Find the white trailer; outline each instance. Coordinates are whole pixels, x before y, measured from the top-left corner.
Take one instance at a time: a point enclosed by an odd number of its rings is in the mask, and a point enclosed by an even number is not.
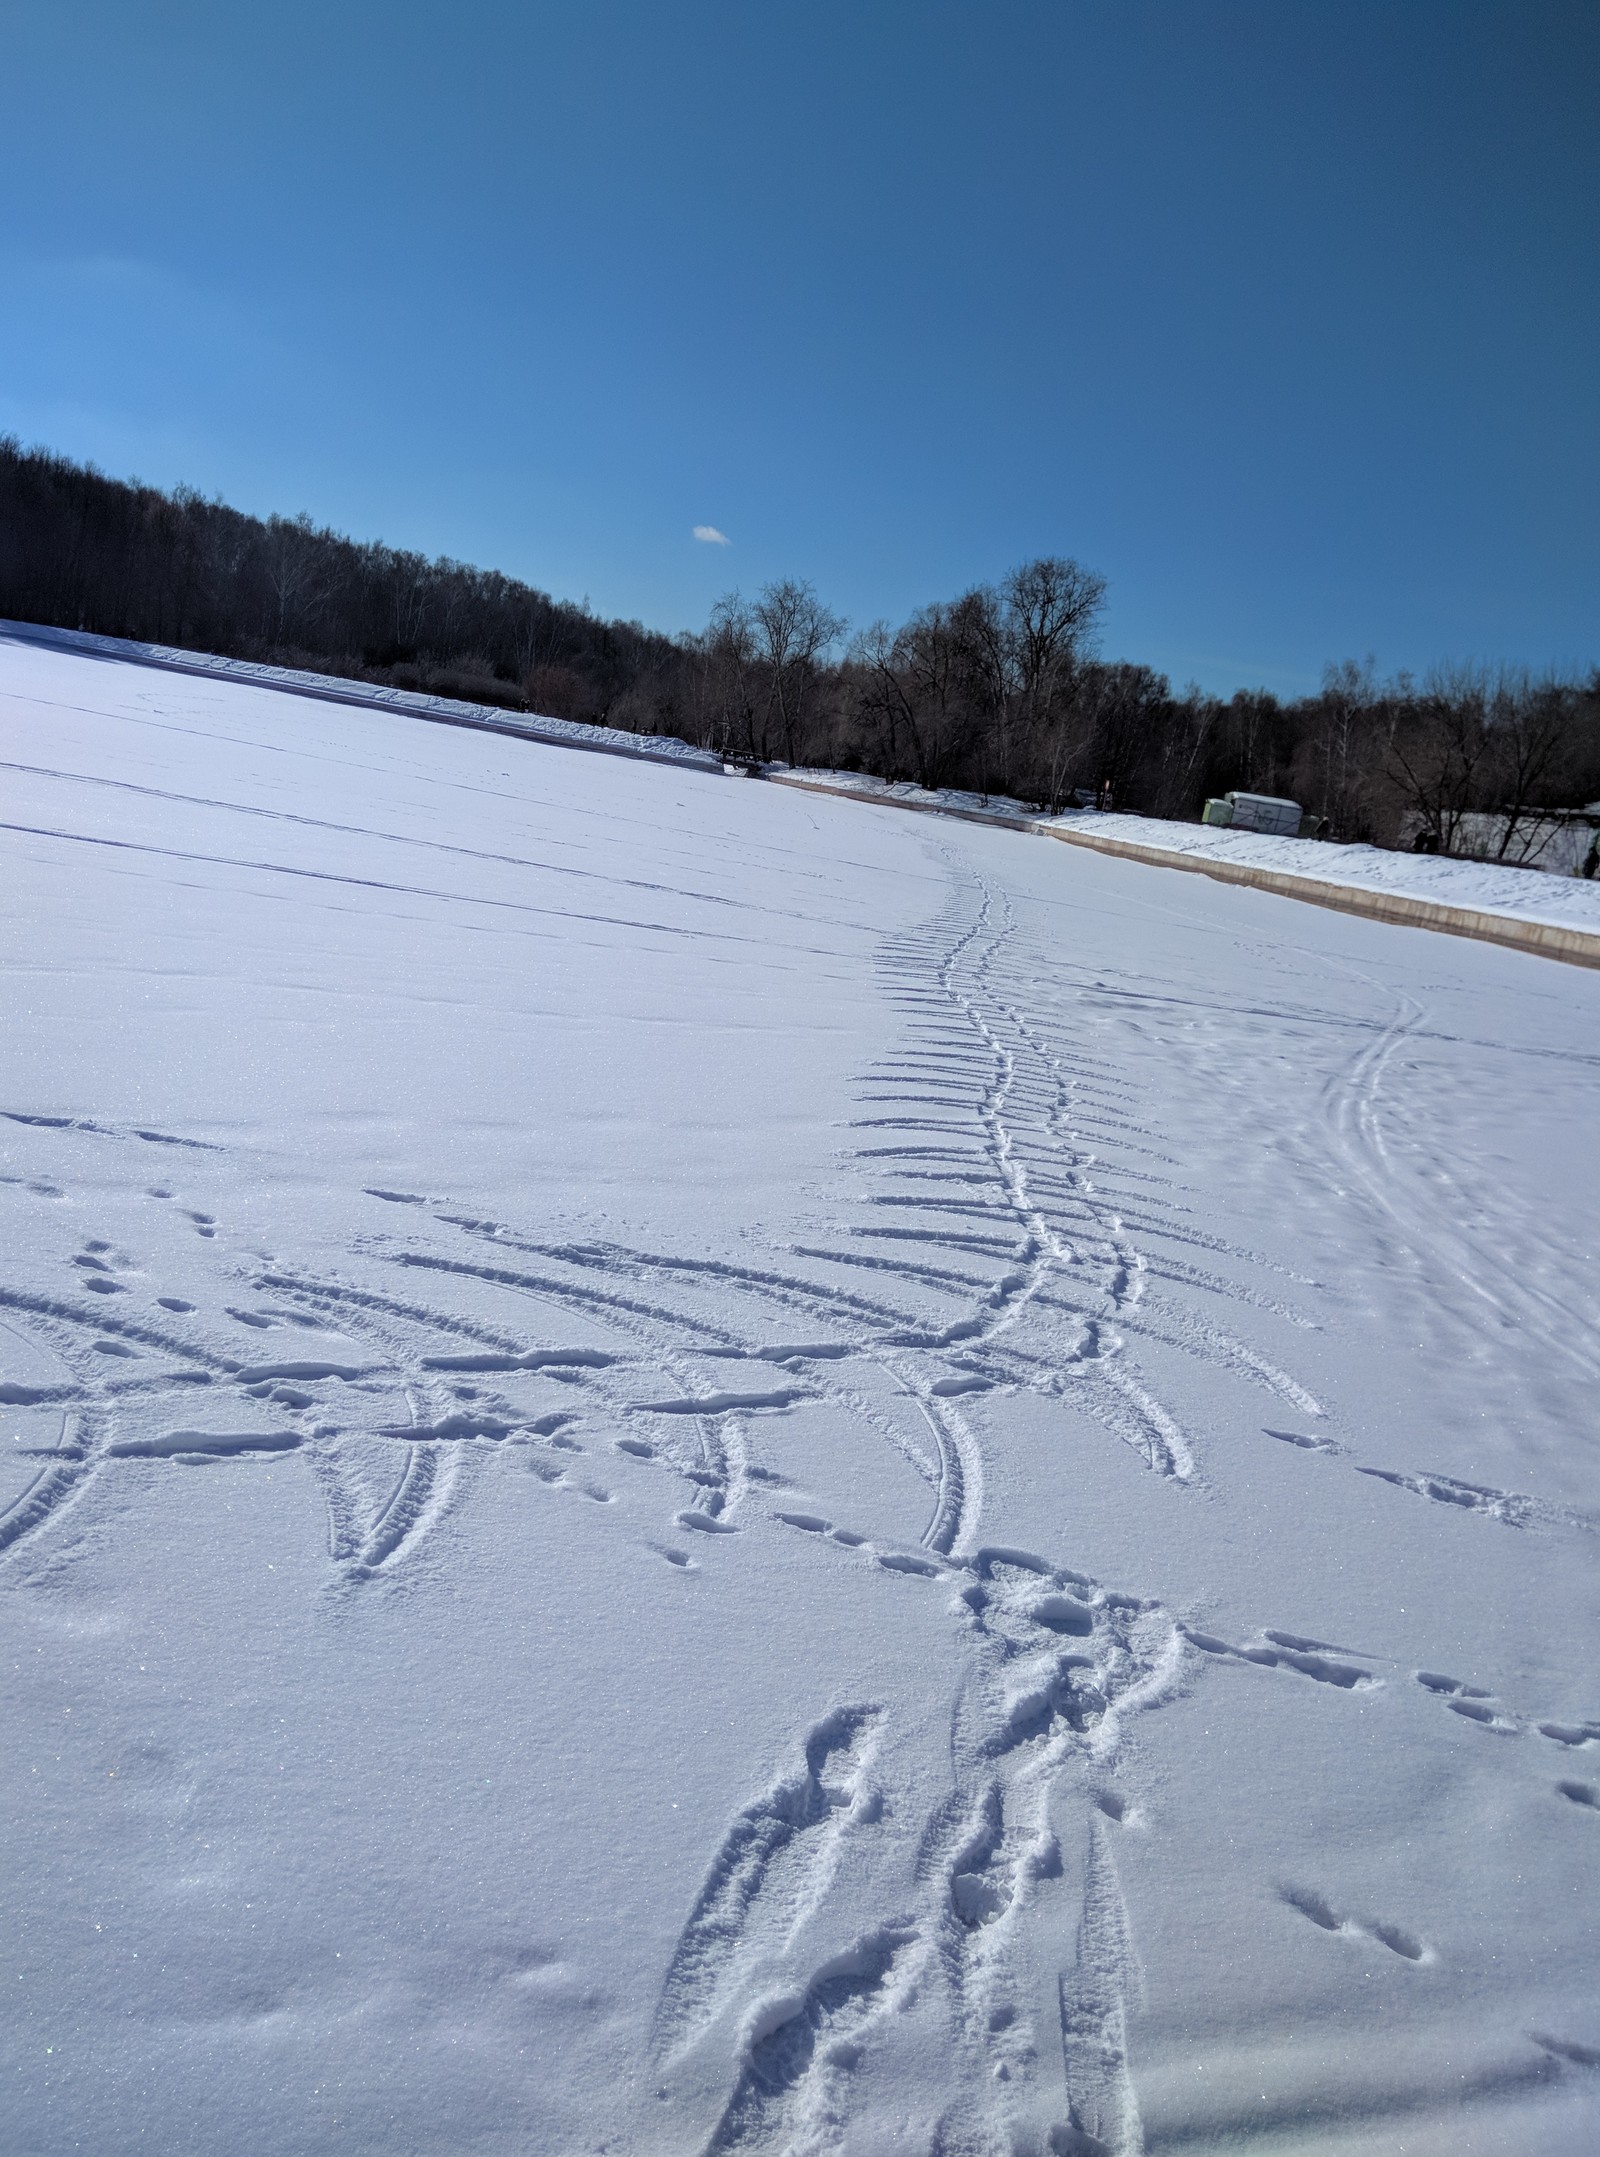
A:
[[[1208,824],[1277,835],[1297,836],[1301,828],[1302,810],[1298,803],[1288,799],[1232,790],[1225,797],[1208,799],[1201,820]]]

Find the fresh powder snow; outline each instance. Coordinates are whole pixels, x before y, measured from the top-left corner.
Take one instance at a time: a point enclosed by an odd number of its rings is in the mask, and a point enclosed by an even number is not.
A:
[[[0,1584],[6,1945],[0,2145],[22,2157],[850,2153],[958,2157],[1275,2153],[1586,2157],[1600,2142],[1600,1114],[1600,973],[987,828],[13,641],[0,643],[6,995],[0,1099]]]

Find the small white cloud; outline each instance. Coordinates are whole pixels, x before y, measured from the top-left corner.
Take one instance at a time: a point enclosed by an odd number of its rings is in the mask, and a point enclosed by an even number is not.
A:
[[[699,542],[721,546],[727,546],[731,544],[727,536],[714,526],[702,524],[693,527],[693,537]]]

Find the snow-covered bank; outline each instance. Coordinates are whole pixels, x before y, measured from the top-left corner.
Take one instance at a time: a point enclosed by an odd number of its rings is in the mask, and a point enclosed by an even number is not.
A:
[[[171,647],[0,619],[0,642],[9,642],[312,697],[319,701],[388,711],[396,715],[517,736],[528,740],[654,762],[720,771],[721,760],[674,737],[646,735],[360,681]]]
[[[1118,813],[1083,811],[1046,818],[1019,803],[952,790],[931,791],[903,783],[891,785],[858,774],[786,771],[784,781],[1026,830],[1152,849],[1188,859],[1278,872],[1343,888],[1367,891],[1600,935],[1600,883],[1550,876],[1535,870],[1443,857],[1396,853],[1362,844],[1317,842]]]
[[[1587,2157],[1600,2122],[1597,1270],[1600,976],[971,825],[450,729],[234,683],[0,646],[6,1016],[0,1051],[1,1810],[6,1851],[5,2136],[27,2154],[634,2152],[1423,2152],[1425,2157]]]
[[[1145,846],[1180,851],[1196,859],[1230,862],[1422,901],[1600,933],[1600,886],[1584,880],[1551,876],[1540,871],[1448,857],[1398,853],[1365,845],[1310,841],[1196,825],[1176,825],[1134,815],[1085,813],[1051,821]]]

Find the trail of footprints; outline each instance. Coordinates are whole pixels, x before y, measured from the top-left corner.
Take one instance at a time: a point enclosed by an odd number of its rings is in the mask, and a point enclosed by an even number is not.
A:
[[[1385,1682],[1364,1663],[1353,1660],[1353,1652],[1328,1643],[1273,1629],[1264,1629],[1256,1639],[1237,1646],[1191,1624],[1179,1627],[1186,1641],[1209,1657],[1270,1669],[1280,1669],[1350,1692],[1372,1691]],[[1416,1684],[1470,1728],[1497,1737],[1522,1737],[1531,1731],[1567,1753],[1593,1746],[1600,1750],[1600,1719],[1573,1723],[1532,1717],[1507,1708],[1488,1690],[1430,1669],[1413,1673]],[[1554,1787],[1577,1803],[1589,1803],[1580,1793],[1590,1787],[1561,1780]]]
[[[991,2149],[996,2120],[1036,2111],[1040,2043],[1019,1958],[1026,1919],[1067,1870],[1049,1819],[1052,1788],[1069,1763],[1089,1774],[1097,1838],[1132,1817],[1110,1776],[1123,1714],[1164,1694],[1177,1680],[1182,1646],[1164,1612],[1020,1550],[988,1549],[926,1569],[956,1592],[945,1606],[966,1636],[976,1679],[952,1729],[953,1789],[920,1833],[913,1869],[915,1901],[806,1975],[792,1959],[849,1843],[883,1833],[886,1797],[871,1774],[883,1710],[869,1703],[836,1709],[805,1737],[799,1767],[743,1809],[729,1827],[681,1933],[657,2005],[655,2047],[669,2095],[672,2072],[709,2040],[735,2038],[734,2080],[707,2151],[804,2146],[807,2132],[836,2115],[843,2087],[875,2029],[921,1995],[939,1997],[957,2055],[940,2147]],[[1064,1980],[1058,2042],[1067,2104],[1053,2147],[1121,2147],[1090,2139],[1132,2103],[1123,2041],[1108,2065],[1108,2042],[1123,2027],[1132,1953],[1109,1848],[1093,1841],[1077,1964]]]
[[[1306,1419],[1321,1412],[1301,1388],[1173,1293],[1194,1287],[1298,1317],[1270,1282],[1249,1292],[1203,1268],[1208,1251],[1244,1259],[1186,1216],[1172,1169],[1100,1060],[1050,1046],[1005,983],[1008,910],[987,888],[956,884],[938,921],[888,947],[883,966],[907,1021],[907,1044],[862,1085],[856,1159],[872,1181],[860,1219],[768,1263],[538,1238],[424,1194],[378,1187],[347,1278],[229,1258],[221,1222],[158,1184],[149,1200],[214,1252],[211,1297],[164,1292],[131,1251],[97,1236],[62,1254],[53,1286],[0,1287],[0,1314],[57,1365],[58,1378],[0,1381],[0,1403],[59,1418],[54,1441],[25,1448],[38,1470],[0,1520],[0,1552],[15,1554],[103,1477],[299,1456],[324,1491],[334,1583],[354,1593],[428,1563],[431,1532],[478,1475],[520,1464],[550,1493],[638,1520],[638,1493],[659,1488],[664,1519],[640,1544],[683,1575],[701,1574],[721,1539],[747,1532],[796,1533],[830,1556],[899,1576],[957,1631],[967,1678],[954,1704],[950,1794],[920,1831],[912,1905],[806,1974],[792,1959],[849,1848],[881,1831],[886,1799],[871,1775],[884,1712],[872,1703],[837,1707],[801,1741],[799,1762],[732,1822],[685,1924],[660,1993],[653,2042],[663,2070],[740,2025],[731,2086],[708,2151],[799,2145],[836,2119],[862,2046],[897,2005],[935,1985],[966,2066],[940,2136],[948,2152],[989,2150],[996,2121],[1037,2117],[1041,2066],[1028,1977],[1028,1913],[1072,1878],[1080,1912],[1074,1958],[1060,1974],[1054,2152],[1133,2152],[1140,2140],[1125,2034],[1133,1962],[1113,1845],[1138,1813],[1114,1780],[1129,1720],[1216,1661],[1355,1694],[1384,1682],[1351,1650],[1271,1629],[1235,1644],[1032,1553],[980,1544],[984,1414],[1009,1393],[1068,1398],[1158,1475],[1183,1484],[1202,1473],[1192,1436],[1140,1379],[1136,1350],[1147,1338],[1236,1373]],[[825,1403],[911,1465],[928,1490],[921,1537],[867,1530],[792,1503],[755,1442],[762,1419]],[[1523,1526],[1532,1502],[1435,1477],[1362,1469],[1408,1492]],[[1376,1940],[1405,1963],[1432,1953],[1402,1927],[1339,1916],[1310,1889],[1284,1888],[1284,1901],[1325,1932]],[[1471,1686],[1427,1671],[1416,1678],[1447,1712],[1486,1733],[1516,1735],[1529,1725]],[[199,1145],[170,1135],[17,1113],[12,1119],[84,1142]],[[1087,1805],[1088,1839],[1069,1865],[1052,1826],[1052,1800],[1070,1785]],[[1600,1744],[1600,1723],[1541,1722],[1539,1734],[1571,1755]],[[580,1340],[528,1342],[528,1312],[560,1313]],[[62,1202],[61,1182],[11,1177],[18,1198]],[[1600,1809],[1594,1784],[1566,1776],[1554,1788],[1575,1807]],[[1276,1428],[1269,1435],[1310,1452],[1340,1453],[1336,1441]],[[775,1986],[772,2018],[742,2019],[763,1985]]]
[[[1467,1481],[1438,1472],[1409,1473],[1372,1465],[1353,1464],[1354,1472],[1426,1500],[1497,1521],[1517,1529],[1533,1525],[1571,1529],[1593,1534],[1600,1526],[1600,1522],[1576,1510],[1557,1506],[1529,1496]],[[1348,1450],[1331,1436],[1264,1427],[1266,1436],[1299,1449],[1328,1456],[1343,1456]]]
[[[430,1218],[495,1251],[495,1261],[395,1247],[380,1235],[363,1255],[536,1299],[633,1341],[633,1375],[643,1363],[680,1380],[678,1402],[627,1399],[625,1390],[596,1386],[607,1411],[631,1417],[677,1413],[693,1426],[697,1461],[678,1443],[635,1453],[658,1458],[701,1484],[676,1526],[703,1533],[727,1532],[738,1495],[738,1419],[801,1399],[824,1398],[896,1447],[930,1485],[924,1545],[936,1554],[959,1544],[981,1500],[981,1443],[967,1404],[1013,1391],[1069,1394],[1160,1473],[1186,1480],[1196,1469],[1190,1437],[1140,1382],[1126,1351],[1141,1329],[1249,1375],[1303,1410],[1315,1408],[1286,1376],[1176,1307],[1158,1311],[1159,1279],[1202,1280],[1212,1291],[1239,1292],[1170,1260],[1159,1267],[1134,1246],[1124,1214],[1100,1190],[1080,1132],[1113,1134],[1158,1160],[1126,1118],[1109,1074],[1089,1058],[1055,1056],[1008,996],[995,963],[1012,930],[1002,903],[982,888],[969,915],[957,889],[937,924],[900,942],[884,959],[896,995],[910,1010],[912,1047],[879,1070],[866,1089],[866,1105],[903,1113],[860,1119],[875,1133],[884,1123],[915,1134],[915,1141],[862,1147],[887,1186],[869,1207],[894,1208],[904,1225],[858,1223],[834,1246],[795,1254],[826,1270],[761,1269],[605,1245],[551,1246],[453,1211],[421,1194],[374,1188],[374,1199]],[[290,1309],[227,1306],[231,1323],[260,1331],[306,1323],[374,1337],[379,1366],[404,1379],[405,1421],[377,1434],[415,1446],[532,1437],[568,1453],[584,1442],[571,1432],[556,1446],[554,1427],[520,1402],[463,1382],[442,1400],[437,1378],[447,1359],[417,1355],[419,1334],[483,1336],[483,1371],[530,1368],[515,1338],[430,1309],[425,1303],[271,1273],[257,1285]],[[371,1569],[415,1546],[431,1514],[418,1486],[438,1480],[438,1469],[414,1458],[386,1510],[382,1555],[352,1550],[354,1502],[335,1490],[337,1428],[301,1430],[329,1483],[337,1552]],[[788,1389],[723,1391],[704,1382],[707,1358],[753,1359],[786,1366],[806,1382]],[[824,1342],[762,1345],[759,1311],[820,1323],[840,1337]],[[125,1292],[106,1246],[93,1244],[77,1255],[84,1290],[106,1298]],[[283,1407],[307,1415],[317,1399],[286,1373],[272,1396]],[[538,1471],[555,1486],[610,1497],[594,1476],[577,1480],[562,1463]],[[1203,1244],[1168,1202],[1151,1231]],[[136,1356],[126,1323],[101,1336],[98,1353]],[[198,1236],[215,1237],[216,1222],[195,1208],[187,1214]],[[110,1135],[112,1127],[50,1118],[50,1125]],[[729,1302],[755,1302],[741,1325],[727,1322]],[[1143,1203],[1162,1212],[1153,1173]],[[695,1311],[695,1291],[708,1291],[708,1313]]]

